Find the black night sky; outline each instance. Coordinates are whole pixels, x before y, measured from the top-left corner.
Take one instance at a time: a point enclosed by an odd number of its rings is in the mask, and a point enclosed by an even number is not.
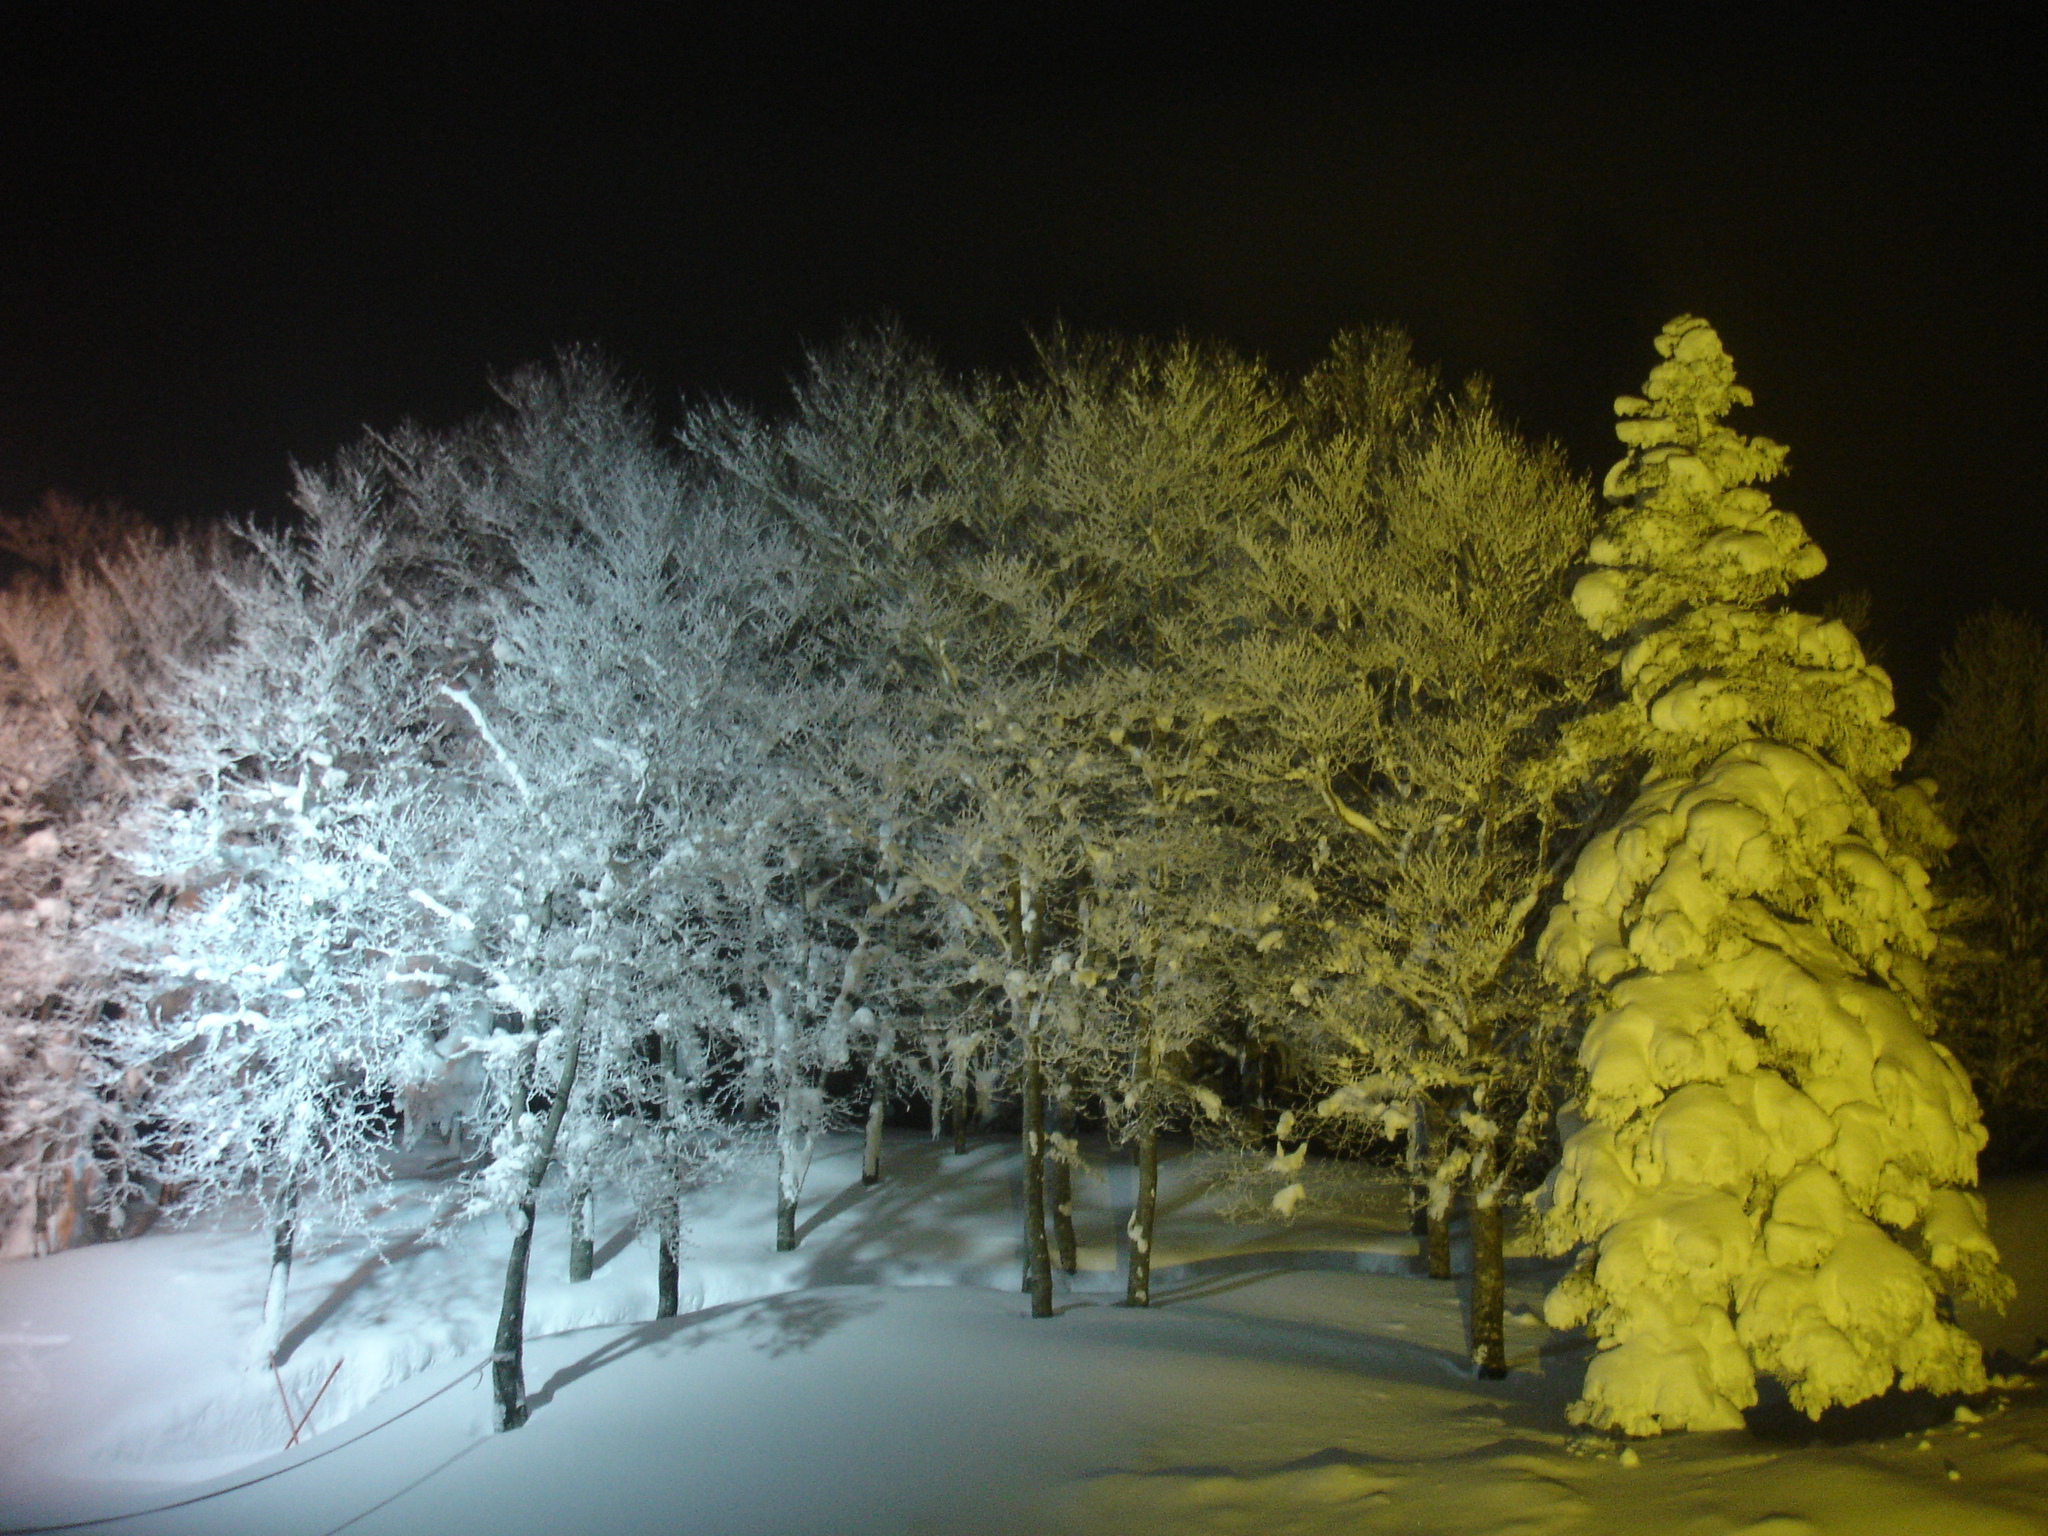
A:
[[[751,5],[744,21],[636,32],[599,7],[559,7],[520,29],[487,13],[284,7],[261,28],[209,6],[21,5],[0,20],[0,506],[28,508],[50,487],[174,516],[281,510],[292,460],[320,462],[367,424],[449,423],[489,403],[488,377],[573,342],[598,342],[662,403],[720,392],[771,405],[808,344],[890,312],[957,366],[1020,366],[1030,330],[1050,323],[1217,336],[1293,367],[1346,323],[1401,322],[1431,362],[1492,376],[1510,413],[1595,475],[1611,459],[1610,398],[1640,384],[1658,324],[1684,310],[1715,321],[1760,402],[1745,424],[1793,447],[1779,501],[1804,516],[1835,566],[1814,595],[1865,585],[1910,724],[1924,725],[1935,660],[1960,615],[1997,599],[2048,617],[2043,533],[2043,93],[2022,38],[1916,20],[1806,22],[1782,9],[1439,5],[1409,21],[1377,6],[1329,7],[1323,23],[1249,6],[1218,27],[1183,9]]]

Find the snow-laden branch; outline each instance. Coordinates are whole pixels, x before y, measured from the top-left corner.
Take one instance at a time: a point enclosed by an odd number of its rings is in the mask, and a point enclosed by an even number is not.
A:
[[[531,805],[535,798],[534,791],[517,764],[495,734],[483,713],[467,689],[459,689],[443,683],[439,691],[460,707],[469,715],[483,740],[491,749],[512,780],[523,801]]]

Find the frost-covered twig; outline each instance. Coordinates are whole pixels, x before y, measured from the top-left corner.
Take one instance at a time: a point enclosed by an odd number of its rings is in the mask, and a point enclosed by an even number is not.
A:
[[[444,683],[438,690],[465,711],[474,723],[480,736],[491,749],[517,789],[523,801],[532,804],[535,798],[533,789],[515,761],[494,732],[479,706],[467,689],[460,689]]]

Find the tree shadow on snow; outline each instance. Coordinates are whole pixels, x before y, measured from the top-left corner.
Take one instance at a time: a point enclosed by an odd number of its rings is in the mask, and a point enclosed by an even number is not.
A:
[[[636,1222],[628,1221],[623,1225],[592,1254],[592,1273],[597,1273],[632,1245],[639,1234],[640,1229]]]
[[[316,1306],[283,1333],[273,1361],[279,1368],[288,1363],[297,1349],[339,1312],[346,1302],[389,1265],[437,1244],[437,1231],[449,1216],[449,1206],[443,1205],[421,1229],[391,1242],[375,1243],[351,1271],[332,1285]]]
[[[1503,1428],[1553,1435],[1566,1429],[1565,1407],[1578,1395],[1592,1347],[1584,1332],[1530,1331],[1518,1337],[1519,1324],[1509,1318],[1508,1376],[1494,1381],[1478,1377],[1468,1352],[1380,1331],[1370,1321],[1321,1323],[1260,1317],[1255,1330],[1269,1342],[1284,1338],[1300,1356],[1383,1377],[1442,1387],[1454,1384],[1478,1399],[1467,1411],[1498,1416]],[[1298,1249],[1224,1255],[1155,1271],[1154,1308],[1165,1314],[1287,1275],[1307,1272],[1357,1276],[1366,1288],[1383,1278],[1423,1279],[1426,1265],[1401,1253]],[[1511,1305],[1517,1289],[1550,1277],[1559,1266],[1553,1260],[1512,1258],[1508,1262]],[[1428,1284],[1457,1290],[1464,1338],[1470,1339],[1471,1283],[1468,1273]],[[1265,1347],[1247,1338],[1246,1353],[1257,1353]]]
[[[965,1157],[938,1143],[891,1143],[880,1183],[862,1185],[856,1177],[799,1221],[797,1252],[804,1265],[806,1286],[896,1284],[915,1276],[915,1283],[1001,1285],[1022,1272],[1009,1252],[1000,1257],[987,1253],[971,1220],[959,1231],[933,1220],[934,1207],[972,1214],[1021,1208],[1021,1177],[1007,1143],[976,1145]],[[915,1234],[915,1245],[907,1251],[902,1244],[905,1233]]]
[[[1792,1404],[1782,1384],[1768,1378],[1758,1379],[1759,1402],[1743,1414],[1749,1435],[1758,1441],[1792,1447],[1849,1445],[1901,1438],[1952,1423],[1957,1406],[1966,1400],[1955,1394],[1939,1395],[1923,1390],[1893,1390],[1856,1404],[1826,1408],[1816,1421]]]
[[[1417,1261],[1403,1254],[1364,1250],[1300,1248],[1244,1251],[1154,1268],[1152,1272],[1153,1305],[1166,1306],[1204,1298],[1275,1273],[1326,1272],[1413,1276],[1422,1272]],[[1124,1282],[1116,1276],[1116,1289],[1121,1292]]]
[[[808,1350],[845,1324],[879,1308],[881,1301],[855,1295],[791,1292],[756,1300],[737,1302],[680,1317],[655,1320],[619,1332],[582,1357],[556,1370],[528,1400],[536,1409],[572,1383],[642,1351],[691,1350],[736,1340],[773,1358]]]
[[[809,1216],[799,1223],[796,1230],[799,1246],[818,1228],[875,1197],[883,1188],[883,1184],[870,1185],[855,1181],[825,1203],[816,1207]]]

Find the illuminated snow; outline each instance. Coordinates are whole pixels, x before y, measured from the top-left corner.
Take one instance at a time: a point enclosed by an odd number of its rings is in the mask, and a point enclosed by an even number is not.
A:
[[[1030,1320],[1016,1289],[1015,1148],[985,1144],[965,1158],[892,1134],[883,1186],[861,1186],[857,1143],[834,1138],[812,1176],[827,1210],[798,1253],[773,1254],[767,1166],[696,1198],[682,1318],[652,1324],[652,1251],[625,1234],[626,1201],[601,1201],[604,1258],[589,1283],[564,1281],[560,1215],[540,1220],[528,1349],[533,1381],[548,1394],[518,1435],[492,1436],[480,1373],[502,1253],[494,1221],[455,1228],[439,1247],[404,1242],[436,1213],[438,1183],[395,1185],[379,1264],[353,1245],[308,1245],[284,1386],[300,1408],[341,1360],[306,1441],[290,1454],[276,1383],[240,1369],[238,1346],[260,1304],[262,1234],[234,1227],[167,1233],[0,1266],[0,1525],[107,1516],[246,1482],[240,1491],[100,1528],[158,1536],[283,1536],[330,1531],[663,1529],[750,1533],[1011,1529],[1309,1536],[1387,1528],[1485,1536],[1508,1530],[1619,1536],[1647,1529],[1849,1534],[1894,1529],[2019,1536],[2048,1519],[2047,1407],[2021,1382],[1943,1423],[1925,1418],[1870,1444],[1797,1448],[1734,1436],[1663,1441],[1632,1457],[1562,1422],[1587,1347],[1528,1324],[1550,1266],[1510,1259],[1511,1375],[1475,1382],[1466,1361],[1461,1287],[1417,1276],[1401,1181],[1385,1183],[1350,1216],[1249,1228],[1219,1221],[1170,1151],[1161,1193],[1179,1212],[1162,1237],[1153,1310],[1116,1307],[1117,1234],[1129,1171],[1078,1183],[1082,1270],[1053,1320]],[[2048,1181],[1994,1189],[2000,1232],[2037,1267],[2048,1260]],[[2023,1314],[1975,1320],[1987,1341],[2022,1347],[2048,1324],[2032,1285]]]

